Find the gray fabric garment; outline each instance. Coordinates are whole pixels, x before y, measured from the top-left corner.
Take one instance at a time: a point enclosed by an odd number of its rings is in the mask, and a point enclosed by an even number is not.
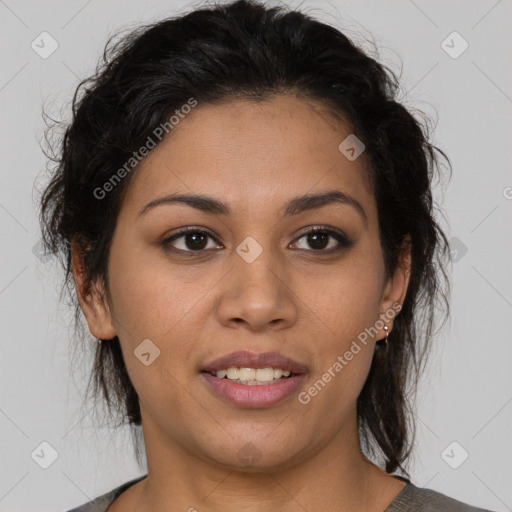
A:
[[[407,482],[407,484],[388,507],[382,512],[494,512],[487,509],[477,508],[456,500],[433,490],[421,488],[417,487],[407,479],[403,477],[394,476],[403,481]],[[83,505],[68,511],[69,512],[106,512],[108,508],[120,494],[132,485],[144,479],[147,474],[136,479],[129,481],[107,493]]]

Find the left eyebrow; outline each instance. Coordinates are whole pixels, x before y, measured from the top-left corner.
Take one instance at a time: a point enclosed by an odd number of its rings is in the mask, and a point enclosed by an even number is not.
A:
[[[362,205],[354,198],[338,190],[332,190],[318,194],[308,194],[292,198],[286,205],[284,210],[283,217],[289,217],[307,211],[320,208],[332,204],[345,204],[353,207],[361,215],[366,227],[368,224],[368,217]],[[171,194],[164,197],[153,200],[144,206],[140,212],[139,216],[151,209],[161,205],[179,203],[187,205],[207,213],[218,215],[230,215],[232,212],[230,206],[212,197],[198,194]]]

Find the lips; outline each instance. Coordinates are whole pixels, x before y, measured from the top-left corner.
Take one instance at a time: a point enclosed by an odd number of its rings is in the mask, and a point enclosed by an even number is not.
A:
[[[277,352],[270,352],[258,353],[245,350],[231,353],[216,359],[206,364],[199,374],[211,392],[218,398],[238,408],[265,408],[279,405],[294,394],[306,379],[308,370],[306,365]],[[255,368],[256,369],[269,368],[279,369],[291,372],[288,377],[269,382],[259,383],[263,385],[251,385],[224,378],[217,377],[216,372],[229,368]]]
[[[292,375],[288,378],[280,380],[275,383],[269,383],[265,385],[255,386],[240,384],[229,380],[216,377],[207,372],[199,374],[213,394],[224,402],[232,405],[238,408],[247,408],[251,409],[266,408],[279,405],[296,393],[306,378],[306,374]]]
[[[216,359],[208,363],[202,368],[202,372],[212,373],[224,369],[231,367],[241,367],[258,369],[271,367],[290,371],[290,373],[297,375],[307,373],[307,366],[291,358],[277,352],[270,352],[258,353],[244,350],[231,353]]]

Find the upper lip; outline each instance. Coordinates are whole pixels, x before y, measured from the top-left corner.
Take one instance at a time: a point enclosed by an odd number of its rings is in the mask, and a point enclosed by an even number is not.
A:
[[[270,367],[277,368],[290,371],[290,373],[299,374],[306,373],[307,367],[303,364],[291,358],[277,352],[260,352],[260,353],[243,350],[230,353],[220,357],[210,362],[203,367],[202,372],[213,372],[231,367],[255,368],[254,369]]]

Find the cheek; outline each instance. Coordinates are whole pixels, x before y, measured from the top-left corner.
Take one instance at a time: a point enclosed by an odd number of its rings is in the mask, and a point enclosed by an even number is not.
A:
[[[320,327],[323,333],[316,337],[314,350],[317,362],[309,385],[301,399],[301,404],[310,401],[311,410],[316,410],[316,415],[325,418],[325,423],[320,427],[326,434],[338,425],[343,424],[354,410],[359,396],[369,373],[375,350],[371,332],[368,328],[374,324],[377,311],[372,316],[372,308],[368,303],[369,296],[365,294],[358,296],[351,295],[349,300],[342,298],[329,303],[333,305],[330,310],[326,308]]]
[[[312,340],[317,359],[314,380],[314,389],[309,389],[314,396],[324,396],[318,399],[318,407],[343,415],[355,403],[367,377],[373,357],[375,332],[372,328],[379,318],[382,271],[381,262],[376,258],[353,257],[344,265],[340,265],[327,278],[316,275],[308,282],[315,283],[302,293],[309,310],[314,312],[312,319],[317,327]]]
[[[127,338],[132,338],[132,342],[153,337],[161,342],[172,336],[176,328],[182,328],[184,316],[194,308],[204,284],[203,280],[196,280],[192,283],[187,282],[188,270],[178,265],[170,265],[156,250],[145,247],[138,247],[136,242],[130,246],[126,241],[112,247],[109,283],[113,300],[115,318],[127,332]]]
[[[114,307],[113,315],[128,372],[133,383],[140,395],[157,394],[178,395],[179,384],[190,380],[191,373],[190,362],[196,360],[198,347],[207,307],[212,305],[208,303],[208,292],[214,288],[220,277],[208,270],[194,272],[194,280],[184,266],[170,265],[164,258],[146,257],[147,251],[139,251],[125,245],[112,246],[110,273],[109,281]],[[146,366],[137,355],[150,352],[146,359],[153,362]],[[147,347],[143,353],[141,347]],[[169,394],[170,389],[176,390]]]
[[[322,274],[316,273],[308,276],[308,280],[302,293],[303,300],[316,317],[316,321],[324,333],[327,345],[333,350],[341,350],[360,334],[375,324],[379,317],[381,301],[381,285],[383,268],[379,259],[354,253],[354,255],[341,265],[334,267],[331,272]]]
[[[140,399],[155,417],[171,409],[174,414],[187,414],[183,409],[189,398],[185,390],[184,383],[190,380],[190,368],[185,362],[193,360],[194,349],[198,350],[193,341],[199,339],[198,323],[189,320],[194,313],[199,293],[180,285],[178,277],[163,278],[153,266],[132,266],[126,261],[112,272],[112,298],[115,305],[116,326],[127,371]]]

